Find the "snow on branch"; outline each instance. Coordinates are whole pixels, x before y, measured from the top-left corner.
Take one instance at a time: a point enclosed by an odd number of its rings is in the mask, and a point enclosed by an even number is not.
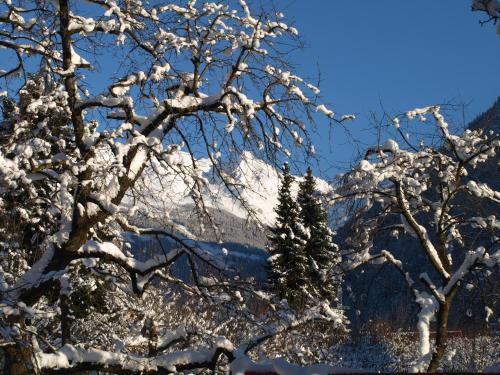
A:
[[[420,305],[420,310],[418,316],[417,328],[419,332],[419,351],[420,357],[412,368],[412,372],[422,372],[426,369],[432,354],[431,346],[430,327],[431,321],[435,319],[435,314],[438,308],[438,303],[435,297],[424,292],[417,294],[416,302]]]
[[[349,172],[342,176],[332,198],[332,202],[349,202],[352,208],[349,225],[350,230],[344,246],[345,268],[349,270],[380,260],[394,264],[406,280],[414,295],[416,303],[420,305],[418,320],[420,358],[414,366],[413,371],[436,371],[445,350],[448,315],[455,295],[463,281],[479,266],[493,267],[498,263],[497,236],[498,224],[494,214],[499,202],[499,193],[488,184],[478,180],[484,177],[475,171],[481,163],[497,163],[497,156],[500,144],[497,132],[467,129],[460,135],[453,134],[438,105],[410,110],[405,115],[409,120],[418,119],[423,127],[435,126],[439,135],[439,144],[427,146],[425,138],[419,146],[411,145],[401,129],[402,124],[397,116],[393,122],[404,143],[399,144],[392,140],[368,149],[364,158]],[[399,240],[400,233],[405,233],[404,241],[415,241],[417,246],[410,249],[424,253],[432,272],[415,272],[411,275],[403,269],[410,269],[410,254],[405,264],[395,258],[390,245]],[[387,229],[393,238],[389,242],[388,249],[373,255],[375,239],[382,237],[387,242]],[[430,323],[436,317],[438,321],[436,338],[433,351],[430,338]],[[482,232],[480,236],[469,236],[478,230]],[[474,207],[489,207],[484,212]]]
[[[465,258],[459,268],[454,272],[449,281],[444,288],[442,292],[446,295],[450,294],[452,290],[456,288],[457,284],[461,282],[465,276],[467,276],[471,269],[477,264],[485,257],[486,253],[486,249],[484,247],[480,247],[474,251],[469,251],[465,256]]]
[[[426,229],[418,223],[410,211],[410,207],[405,194],[400,183],[395,180],[396,190],[396,195],[399,206],[406,221],[418,238],[420,242],[431,262],[437,271],[446,279],[450,277],[449,273],[444,268],[440,257],[436,249],[430,239]]]
[[[141,275],[145,275],[157,269],[173,263],[179,256],[183,254],[183,250],[179,249],[175,249],[168,252],[166,255],[156,256],[143,262],[139,261],[132,257],[126,255],[114,244],[110,242],[97,242],[91,239],[76,252],[79,257],[94,258],[98,258],[118,264],[126,270],[130,272],[135,272]]]
[[[130,224],[123,218],[118,218],[117,221],[123,229],[129,232],[144,236],[164,236],[173,240],[182,248],[184,252],[188,252],[201,261],[213,268],[219,271],[228,271],[227,265],[219,260],[208,252],[200,248],[196,244],[196,242],[186,238],[182,238],[169,231],[153,228],[141,228]]]
[[[153,357],[142,357],[116,352],[111,352],[98,349],[87,349],[67,344],[54,353],[46,353],[40,352],[36,353],[36,358],[40,368],[53,374],[65,374],[82,371],[99,371],[126,374],[164,374],[175,373],[202,368],[212,368],[221,354],[228,352],[227,345],[224,341],[221,346],[195,350],[187,350],[158,355]]]

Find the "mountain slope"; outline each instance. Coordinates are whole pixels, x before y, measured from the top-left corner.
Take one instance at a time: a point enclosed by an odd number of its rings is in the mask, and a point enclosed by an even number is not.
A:
[[[239,161],[231,174],[234,178],[234,185],[240,187],[237,192],[233,191],[234,195],[220,182],[207,159],[200,159],[196,161],[198,172],[204,183],[202,199],[210,217],[200,216],[196,209],[192,194],[194,180],[185,178],[157,164],[148,169],[139,184],[140,196],[129,199],[129,204],[133,204],[139,212],[147,212],[149,218],[147,225],[159,227],[180,227],[203,241],[219,241],[239,243],[261,248],[266,246],[267,227],[273,224],[275,219],[274,208],[277,204],[281,173],[265,162],[256,158],[249,152],[244,152],[239,156]],[[192,168],[192,161],[188,153],[179,152],[175,155],[176,163],[184,168]],[[327,194],[331,189],[330,185],[321,179],[316,179],[318,190]],[[298,190],[298,185],[303,177],[296,177],[293,189],[295,195]],[[251,218],[244,204],[254,213]]]

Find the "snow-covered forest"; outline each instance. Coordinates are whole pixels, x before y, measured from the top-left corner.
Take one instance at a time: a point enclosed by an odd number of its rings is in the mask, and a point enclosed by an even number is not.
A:
[[[454,106],[433,104],[420,108],[405,108],[401,114],[383,115],[393,135],[363,149],[363,154],[335,178],[321,174],[315,139],[345,131],[357,116],[337,112],[315,81],[300,77],[291,56],[300,55],[304,40],[277,4],[228,0],[221,3],[190,0],[0,0],[0,363],[0,373],[12,375],[55,374],[194,374],[225,373],[324,374],[364,371],[406,371],[419,372],[496,370],[500,363],[499,315],[500,211],[499,147],[500,100],[461,130],[454,122]],[[466,4],[481,15],[485,28],[494,25],[500,35],[500,1],[476,0]]]

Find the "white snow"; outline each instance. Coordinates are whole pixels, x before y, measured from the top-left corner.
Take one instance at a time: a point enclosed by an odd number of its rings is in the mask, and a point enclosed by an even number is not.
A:
[[[90,66],[90,63],[79,55],[79,54],[75,52],[75,51],[72,46],[71,49],[71,61],[72,65],[77,67],[82,66]]]
[[[328,109],[325,105],[321,104],[316,107],[316,111],[324,114],[329,117],[333,117],[334,116],[334,112],[333,111]]]
[[[478,197],[483,198],[488,198],[496,202],[500,202],[500,192],[494,190],[489,187],[488,184],[484,183],[478,183],[472,180],[467,183],[467,187],[469,191],[470,192]]]
[[[444,289],[444,294],[448,294],[455,285],[468,273],[470,269],[479,259],[483,257],[485,253],[485,249],[482,247],[480,247],[474,251],[470,251],[466,254],[464,259],[461,265],[452,275],[450,279]]]
[[[486,314],[485,321],[488,322],[489,322],[491,317],[493,316],[494,312],[490,307],[486,306],[485,305],[485,310]]]
[[[123,264],[131,269],[137,270],[139,272],[145,272],[157,266],[169,261],[179,254],[180,250],[178,249],[170,250],[166,256],[156,256],[147,260],[148,261],[142,262],[137,260],[124,254],[116,245],[110,242],[103,242],[101,243],[91,240],[78,250],[79,253],[86,256],[98,258],[101,257],[110,257],[114,259],[119,263]]]
[[[23,275],[18,279],[13,289],[15,293],[20,294],[25,289],[38,285],[38,283],[42,281],[41,279],[46,267],[48,266],[54,255],[54,249],[53,245],[49,245],[39,260]]]
[[[424,292],[417,296],[416,302],[420,305],[420,310],[418,316],[417,328],[419,332],[419,345],[420,359],[412,368],[412,372],[420,372],[424,371],[431,354],[430,329],[430,322],[434,319],[438,304],[437,300],[432,296]]]
[[[61,369],[68,368],[77,363],[93,363],[100,364],[104,366],[121,366],[122,370],[143,371],[147,371],[156,370],[160,367],[175,372],[176,366],[189,363],[204,362],[210,359],[213,354],[212,350],[186,351],[181,351],[150,358],[146,358],[130,355],[105,351],[97,349],[85,349],[67,344],[60,349],[55,353],[36,353],[37,360],[41,369]]]
[[[231,364],[231,373],[234,375],[244,375],[249,372],[260,373],[275,373],[279,375],[325,375],[339,373],[359,373],[363,371],[346,368],[335,366],[317,364],[305,367],[292,364],[281,358],[264,360],[263,362],[255,363],[246,356],[242,356],[234,360]]]
[[[234,178],[233,183],[239,186],[244,185],[248,186],[241,191],[240,195],[255,212],[259,220],[265,224],[273,224],[275,216],[274,208],[278,200],[278,191],[280,184],[280,175],[277,170],[263,161],[258,159],[251,152],[243,152],[240,157],[240,162],[232,173]],[[147,203],[159,211],[167,212],[176,208],[180,204],[191,204],[190,187],[194,181],[190,178],[183,178],[170,170],[158,167],[155,173],[160,173],[161,180],[150,170],[145,170],[143,183],[152,199]],[[221,209],[241,218],[247,218],[248,213],[241,203],[232,196],[216,182],[206,182],[206,193],[203,197],[207,206]],[[182,152],[176,152],[169,156],[169,165],[179,165],[188,170],[193,168],[192,161],[188,153]],[[208,159],[198,159],[196,163],[198,168],[197,172],[200,176],[209,175],[212,171],[211,164]],[[317,188],[321,193],[326,193],[332,190],[331,186],[323,180],[316,178]],[[298,192],[298,185],[302,178],[297,176],[291,190],[294,195]]]
[[[391,139],[389,139],[383,144],[382,148],[383,150],[387,150],[393,152],[393,153],[398,151],[399,150],[399,146],[397,142]]]

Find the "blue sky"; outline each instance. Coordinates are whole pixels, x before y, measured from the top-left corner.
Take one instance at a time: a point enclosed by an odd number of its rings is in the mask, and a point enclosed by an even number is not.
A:
[[[375,142],[374,132],[370,127],[370,111],[381,113],[385,111],[396,114],[417,107],[440,103],[466,103],[465,111],[457,117],[457,121],[465,123],[488,108],[500,94],[500,36],[495,34],[495,27],[490,24],[479,26],[481,15],[470,11],[470,0],[428,0],[410,1],[392,0],[364,1],[342,0],[292,0],[276,2],[276,6],[282,9],[287,17],[292,19],[306,45],[306,49],[298,52],[293,56],[298,72],[305,76],[315,77],[320,69],[322,95],[337,113],[356,113],[359,119],[348,126],[354,136],[364,144]],[[318,148],[327,159],[320,164],[325,170],[331,165],[336,166],[329,172],[336,172],[355,155],[354,147],[346,142],[345,134],[339,129],[334,129],[331,138],[321,131],[322,136],[317,138]],[[327,126],[320,122],[320,127]]]
[[[345,131],[337,126],[330,130],[324,116],[318,116],[319,133],[314,138],[320,161],[319,165],[324,177],[329,178],[348,167],[366,147],[376,144],[377,139],[370,113],[381,114],[385,111],[391,114],[397,114],[413,108],[442,103],[465,104],[464,111],[457,112],[455,119],[459,128],[488,108],[500,94],[500,35],[496,35],[494,25],[479,26],[481,14],[470,12],[470,0],[361,0],[275,0],[275,5],[297,28],[306,47],[293,53],[290,57],[297,67],[300,76],[312,78],[312,84],[320,71],[323,100],[338,114],[355,113],[358,119],[346,125],[354,139],[348,138]],[[114,72],[121,66],[113,56],[101,59],[100,70]],[[266,9],[270,3],[265,0],[255,0],[253,8],[256,12],[260,1]],[[91,81],[95,86],[100,86],[102,81]],[[305,165],[298,165],[301,170]]]

